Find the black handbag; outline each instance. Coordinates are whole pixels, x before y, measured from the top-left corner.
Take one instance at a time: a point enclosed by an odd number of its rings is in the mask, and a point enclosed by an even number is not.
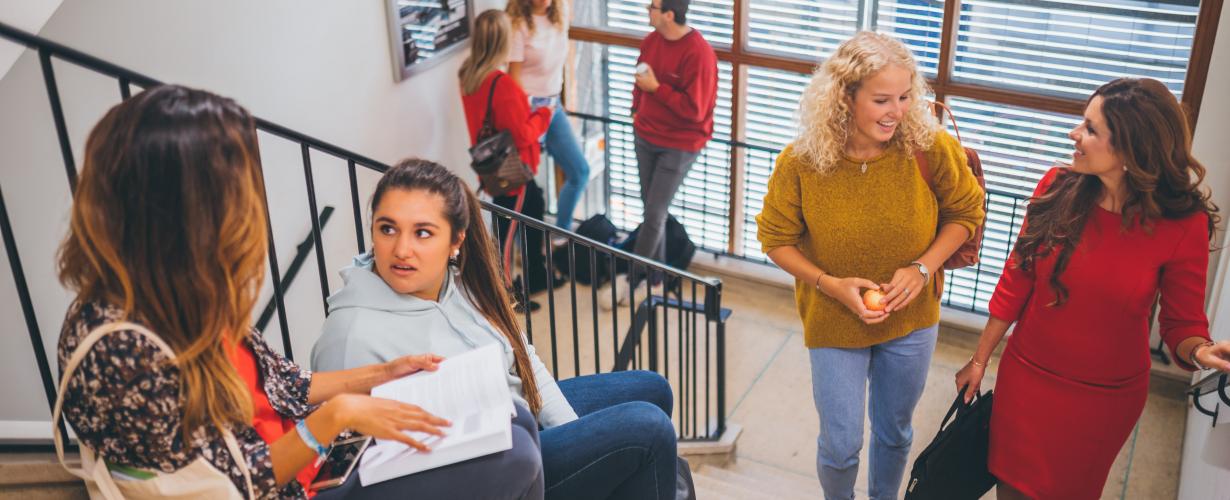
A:
[[[906,500],[919,500],[942,499],[947,500],[978,499],[995,485],[997,480],[988,470],[989,429],[993,399],[991,391],[977,395],[970,404],[964,403],[962,389],[948,411],[935,438],[920,454],[915,461],[905,495]]]
[[[522,162],[514,140],[509,130],[497,131],[493,125],[492,114],[492,102],[497,83],[503,75],[499,74],[493,79],[488,96],[487,111],[476,139],[476,144],[469,150],[472,168],[478,176],[481,188],[492,196],[503,196],[521,187],[533,179],[533,172]]]

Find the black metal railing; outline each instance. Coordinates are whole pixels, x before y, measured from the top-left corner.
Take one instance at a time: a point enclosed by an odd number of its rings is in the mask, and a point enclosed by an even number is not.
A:
[[[694,167],[671,207],[671,213],[683,223],[700,247],[710,254],[769,264],[756,238],[756,216],[762,211],[768,178],[782,149],[774,145],[750,143],[715,137],[703,151],[697,165],[705,165],[712,161],[741,164],[743,172],[740,192],[731,193],[728,168],[725,179],[712,179],[713,172]],[[978,265],[946,272],[943,305],[951,308],[983,313],[1005,266],[1024,218],[1028,197],[988,188],[984,206],[989,214]],[[621,230],[630,231],[640,221],[639,188],[633,144],[633,124],[625,119],[582,113],[569,113],[580,120],[582,135],[601,133],[604,144],[604,188],[610,217]],[[726,200],[719,208],[705,201]],[[709,159],[711,153],[724,159]]]
[[[513,250],[525,263],[528,259],[527,231],[544,231],[547,240],[564,238],[569,268],[557,271],[551,255],[560,250],[546,244],[548,274],[567,271],[567,288],[532,297],[526,287],[520,287],[517,299],[522,304],[524,328],[543,360],[551,364],[557,379],[634,368],[653,370],[667,378],[675,391],[675,422],[681,440],[717,440],[725,429],[725,322],[731,311],[721,309],[721,281],[668,267],[486,202],[482,205],[494,220],[516,220],[519,245]],[[328,269],[322,243],[322,225],[330,212],[319,213],[311,156],[315,152],[347,162],[357,250],[363,253],[365,245],[356,170],[360,167],[380,174],[390,168],[383,163],[257,117],[257,129],[298,146],[302,156],[310,232],[285,280],[277,260],[277,244],[269,217],[269,269],[272,279],[272,309],[276,309],[285,355],[293,356],[285,294],[308,251],[315,251],[322,300],[329,296]],[[70,190],[75,190],[77,173],[52,61],[62,61],[117,80],[120,100],[132,96],[133,86],[148,88],[162,82],[0,22],[0,36],[37,52]],[[0,226],[49,408],[55,404],[55,384],[7,210],[0,190]],[[662,290],[652,288],[646,279],[640,292],[614,286],[599,292],[599,269],[590,265],[588,280],[577,271],[576,252],[583,252],[591,263],[602,261],[612,275],[623,267],[642,270],[668,284]],[[600,306],[600,294],[614,301],[626,294],[631,305],[609,311]],[[546,309],[535,313],[528,306],[532,300],[546,300]],[[620,321],[626,309],[627,323]],[[571,336],[559,332],[570,328]],[[541,324],[548,324],[544,337]]]
[[[1230,374],[1222,372],[1215,372],[1207,375],[1189,387],[1187,392],[1192,397],[1193,407],[1200,413],[1212,418],[1212,426],[1216,426],[1220,411],[1220,407],[1224,404],[1230,407]],[[1216,393],[1219,399],[1214,401],[1212,410],[1205,407],[1201,400],[1203,396],[1210,393]]]

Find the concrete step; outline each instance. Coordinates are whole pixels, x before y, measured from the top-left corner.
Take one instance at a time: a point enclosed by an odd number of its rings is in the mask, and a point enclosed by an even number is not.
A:
[[[712,472],[713,467],[705,465],[694,477],[698,491],[697,500],[703,500],[699,493],[703,483],[705,490],[735,498],[744,499],[771,498],[776,496],[757,489],[755,484],[750,485],[737,480],[733,482],[726,477],[714,476]]]
[[[696,492],[695,490],[697,500],[742,500],[743,497],[737,496],[729,491],[726,484],[720,481],[707,476],[703,476],[693,475]]]
[[[754,461],[747,459],[743,459],[724,467],[725,470],[757,478],[761,478],[788,485],[792,490],[801,491],[813,498],[819,497],[821,491],[818,479],[814,474],[806,474],[776,466]]]
[[[818,483],[814,488],[805,482],[793,477],[793,474],[785,471],[775,471],[767,474],[763,471],[735,470],[729,468],[711,467],[706,467],[701,474],[729,485],[737,485],[744,490],[754,492],[767,498],[770,497],[779,500],[808,500],[816,498],[819,492]]]
[[[64,470],[53,453],[33,452],[15,452],[13,453],[0,453],[0,499],[27,500],[74,499],[86,499],[88,496],[81,480]]]
[[[733,462],[737,451],[737,439],[741,434],[742,428],[739,424],[727,421],[725,431],[719,441],[681,441],[678,445],[678,454],[687,460],[694,471],[705,465],[722,466]]]

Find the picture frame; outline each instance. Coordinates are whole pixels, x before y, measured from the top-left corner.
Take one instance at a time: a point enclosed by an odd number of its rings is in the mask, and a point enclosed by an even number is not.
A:
[[[420,71],[433,67],[453,53],[460,51],[468,46],[472,30],[474,13],[473,0],[387,0],[388,25],[395,81],[401,81]]]

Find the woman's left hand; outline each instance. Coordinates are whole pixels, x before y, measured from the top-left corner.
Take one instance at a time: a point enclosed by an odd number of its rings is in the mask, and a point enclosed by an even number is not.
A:
[[[427,353],[428,354],[409,355],[397,358],[386,363],[386,367],[389,378],[391,380],[406,376],[423,370],[430,371],[434,371],[438,369],[438,364],[444,360],[444,357],[435,354]]]
[[[883,300],[887,305],[884,312],[892,312],[905,308],[917,296],[922,292],[926,284],[921,273],[917,267],[911,265],[895,270],[891,282],[880,286],[887,293]]]
[[[1230,342],[1218,342],[1210,346],[1198,349],[1195,353],[1196,360],[1203,366],[1225,372],[1230,372]]]

